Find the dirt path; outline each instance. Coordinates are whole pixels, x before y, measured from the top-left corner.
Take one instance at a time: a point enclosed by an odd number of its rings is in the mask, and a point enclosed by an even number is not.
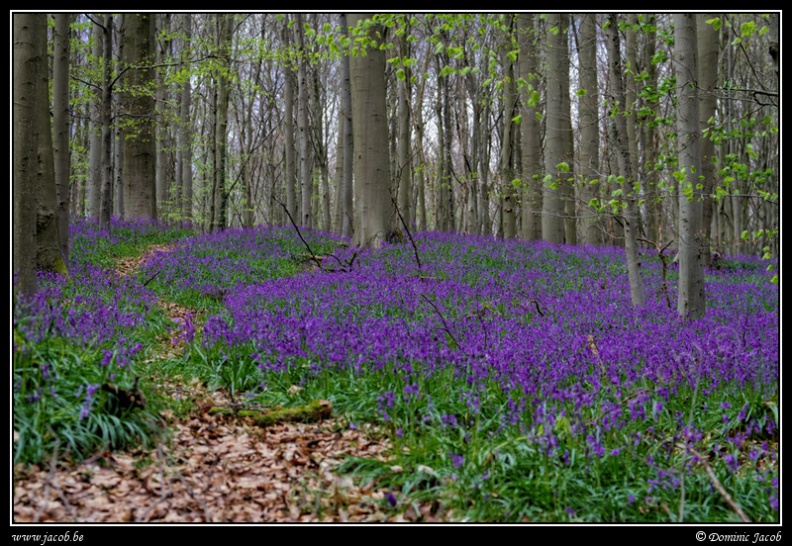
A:
[[[255,522],[440,521],[436,506],[410,506],[396,514],[390,508],[391,492],[370,483],[364,485],[337,474],[337,469],[346,456],[373,458],[386,462],[391,445],[376,430],[366,426],[353,429],[340,417],[311,424],[287,423],[261,428],[233,418],[206,413],[209,406],[230,404],[228,398],[220,391],[210,393],[197,381],[179,386],[170,381],[161,386],[168,396],[192,399],[195,409],[188,418],[180,419],[169,413],[162,416],[172,434],[152,449],[123,452],[102,452],[81,463],[58,461],[25,469],[21,464],[14,469],[14,522]],[[139,258],[119,260],[118,269],[120,275],[132,275],[153,252],[171,251],[169,245],[154,245]],[[159,302],[174,321],[182,320],[189,310],[167,302]],[[177,344],[169,347],[164,343],[162,358],[173,357],[183,349]],[[401,472],[400,467],[392,466],[390,471]]]

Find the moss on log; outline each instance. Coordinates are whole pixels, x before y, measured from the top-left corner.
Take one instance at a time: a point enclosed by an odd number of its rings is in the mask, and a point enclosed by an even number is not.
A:
[[[278,408],[259,410],[236,410],[220,406],[215,406],[209,409],[208,413],[212,415],[219,415],[234,416],[252,420],[256,425],[264,427],[283,422],[314,422],[330,417],[332,410],[332,404],[326,400],[317,400],[308,404],[291,408]]]

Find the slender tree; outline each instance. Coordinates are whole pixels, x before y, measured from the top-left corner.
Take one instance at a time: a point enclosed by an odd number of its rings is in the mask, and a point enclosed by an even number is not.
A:
[[[699,119],[697,37],[696,14],[676,12],[673,16],[675,48],[675,71],[677,86],[677,141],[680,171],[684,177],[679,199],[679,277],[677,310],[680,316],[695,319],[703,317],[705,312],[705,295],[703,261],[703,204],[701,200],[701,191],[697,189],[701,168],[700,123]]]
[[[62,256],[68,256],[69,210],[69,197],[70,171],[71,167],[69,137],[71,122],[69,103],[69,77],[70,37],[69,24],[71,15],[67,13],[55,13],[53,71],[53,118],[54,132],[53,147],[55,162],[54,170],[57,193],[57,202],[61,250]]]

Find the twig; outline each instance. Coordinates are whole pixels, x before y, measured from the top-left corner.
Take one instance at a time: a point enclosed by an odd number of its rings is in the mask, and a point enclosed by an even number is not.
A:
[[[419,274],[423,273],[422,272],[422,266],[420,260],[418,251],[417,246],[407,225],[401,213],[396,201],[391,191],[391,199],[396,211],[399,218],[407,234],[413,248],[415,257],[419,270]]]
[[[427,301],[434,309],[440,318],[442,322],[446,332],[449,336],[453,340],[457,347],[461,346],[451,332],[442,314],[435,304],[424,294],[421,294],[421,297]]]
[[[161,273],[162,269],[158,270],[149,278],[149,279],[144,282],[142,286],[144,287],[148,285],[151,282]]]
[[[692,449],[689,450],[699,458],[704,466],[710,480],[712,484],[724,500],[740,518],[744,522],[748,523],[752,522],[742,509],[734,500],[718,479],[705,458],[699,453]]]
[[[528,303],[533,303],[539,315],[543,318],[544,314],[541,309],[539,304],[536,299],[532,299],[528,301],[530,302]]]
[[[281,205],[295,229],[300,239],[306,247],[311,257],[316,264],[320,269],[323,269],[321,261],[316,255],[313,251],[310,246],[307,242],[303,237],[297,225],[289,211],[287,206],[282,202],[276,198],[273,193],[272,198],[275,202]]]

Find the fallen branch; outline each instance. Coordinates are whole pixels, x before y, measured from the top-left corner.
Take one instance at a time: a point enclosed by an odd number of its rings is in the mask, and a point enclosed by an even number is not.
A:
[[[461,346],[453,335],[448,326],[442,314],[435,304],[424,294],[421,294],[421,297],[427,301],[433,308],[438,315],[441,320],[446,332],[449,336],[454,342],[458,349]]]
[[[332,410],[332,404],[326,400],[316,400],[306,405],[290,408],[281,408],[266,410],[240,410],[219,406],[212,407],[207,411],[211,415],[221,415],[252,419],[256,425],[264,427],[283,422],[316,422],[330,417]]]
[[[714,488],[716,489],[724,500],[739,517],[744,522],[749,523],[752,522],[742,509],[734,500],[729,493],[720,482],[704,456],[692,449],[689,450],[700,459]]]
[[[324,268],[321,259],[315,254],[308,243],[303,237],[296,223],[285,204],[276,198],[274,194],[270,196],[274,201],[281,205],[296,231],[300,239],[308,250],[310,257],[320,270],[327,272],[335,272],[340,270]],[[323,256],[330,256],[340,263],[344,272],[349,272],[357,255],[356,251],[350,260],[342,262],[338,257],[332,254],[323,254]]]
[[[420,260],[418,251],[417,246],[407,225],[401,213],[397,203],[391,191],[391,199],[396,211],[399,218],[407,234],[413,248],[414,252],[415,259],[419,270],[420,275],[422,267]]]

